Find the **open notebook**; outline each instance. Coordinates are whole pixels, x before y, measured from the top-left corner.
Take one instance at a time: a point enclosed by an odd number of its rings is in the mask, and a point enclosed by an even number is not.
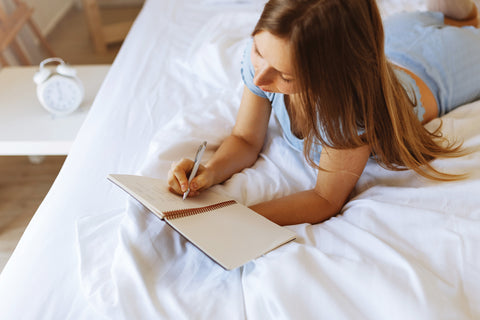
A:
[[[234,269],[294,239],[295,233],[272,222],[245,206],[209,190],[204,191],[198,196],[182,200],[181,196],[171,193],[166,182],[162,180],[144,176],[112,174],[107,178],[124,190],[137,200],[158,217],[167,223],[202,251],[224,268],[228,270]]]

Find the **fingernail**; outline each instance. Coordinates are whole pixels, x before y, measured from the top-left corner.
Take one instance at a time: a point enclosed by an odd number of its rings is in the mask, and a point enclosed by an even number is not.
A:
[[[195,183],[191,183],[191,188],[193,189],[197,189],[197,184]]]

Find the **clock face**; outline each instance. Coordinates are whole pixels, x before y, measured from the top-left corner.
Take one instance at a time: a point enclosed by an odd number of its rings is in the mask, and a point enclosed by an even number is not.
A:
[[[73,79],[55,75],[38,87],[38,95],[43,106],[49,111],[55,114],[66,114],[75,110],[80,104],[83,98],[83,90],[80,84]]]

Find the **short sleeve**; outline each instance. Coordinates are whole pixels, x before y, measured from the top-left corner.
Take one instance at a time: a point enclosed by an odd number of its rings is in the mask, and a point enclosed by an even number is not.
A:
[[[248,42],[244,51],[241,67],[241,73],[244,84],[248,87],[250,91],[259,96],[263,98],[268,98],[265,92],[263,91],[257,86],[253,82],[255,72],[252,64],[250,54],[253,43],[253,39],[251,37]]]

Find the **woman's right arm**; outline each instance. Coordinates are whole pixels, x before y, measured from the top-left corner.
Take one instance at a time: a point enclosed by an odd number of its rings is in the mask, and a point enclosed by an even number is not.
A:
[[[258,96],[253,93],[245,86],[244,88],[241,102],[235,125],[230,136],[225,139],[212,157],[205,166],[201,166],[196,176],[192,181],[190,187],[190,195],[194,196],[201,191],[215,184],[221,183],[229,178],[235,173],[239,172],[245,168],[252,166],[256,161],[263,146],[268,126],[269,119],[271,112],[270,100]],[[182,194],[188,187],[188,175],[193,167],[193,161],[189,159],[183,159],[173,164],[168,176],[168,182],[171,189],[178,194]]]

